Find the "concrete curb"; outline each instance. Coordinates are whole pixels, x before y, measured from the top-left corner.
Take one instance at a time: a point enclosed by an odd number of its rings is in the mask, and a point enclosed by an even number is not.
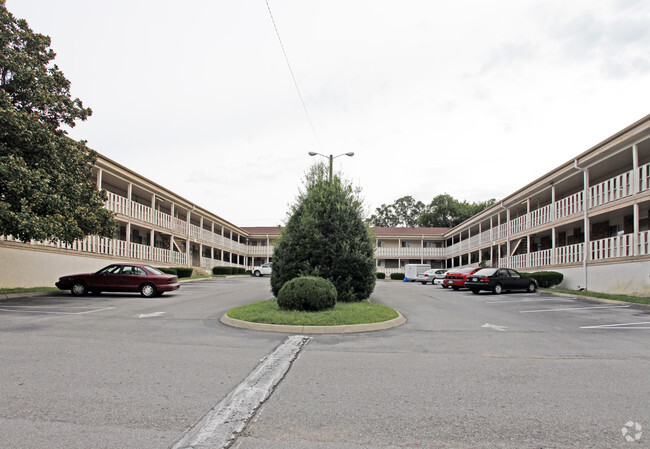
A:
[[[549,293],[556,296],[567,297],[571,298],[584,299],[596,302],[610,304],[622,304],[629,305],[638,306],[646,308],[650,308],[650,304],[646,304],[614,300],[589,296],[580,295],[564,293],[556,292],[545,290],[544,293]]]
[[[55,290],[57,291],[39,292],[13,293],[7,294],[0,294],[0,301],[4,301],[12,299],[21,298],[28,298],[42,296],[55,295],[70,294],[66,291]]]
[[[234,319],[225,314],[221,317],[220,322],[229,326],[243,329],[274,332],[312,334],[341,334],[367,332],[390,329],[406,323],[406,319],[398,312],[398,317],[394,319],[382,322],[352,325],[324,326],[281,325],[248,322]]]

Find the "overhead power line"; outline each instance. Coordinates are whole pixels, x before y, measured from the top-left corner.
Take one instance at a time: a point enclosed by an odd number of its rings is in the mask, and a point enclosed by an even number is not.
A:
[[[308,121],[317,143],[322,151],[324,150],[310,116],[299,87],[284,46],[271,10],[268,0],[265,0],[269,14],[284,56],[286,62],[292,79]]]

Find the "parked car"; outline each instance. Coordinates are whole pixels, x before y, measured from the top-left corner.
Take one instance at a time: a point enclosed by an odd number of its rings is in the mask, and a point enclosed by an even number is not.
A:
[[[159,296],[166,292],[178,290],[180,286],[178,276],[164,273],[148,265],[130,264],[112,264],[94,273],[77,274],[60,277],[55,286],[62,290],[70,290],[73,296],[82,296],[90,292],[97,295],[104,291],[119,292],[140,292],[142,296],[147,297]]]
[[[416,282],[420,282],[424,285],[428,282],[432,282],[435,276],[435,273],[436,269],[430,269],[426,271],[417,275],[417,277],[413,280]]]
[[[465,284],[474,294],[478,294],[482,290],[490,291],[495,294],[499,294],[504,291],[521,290],[531,293],[535,292],[537,288],[537,282],[533,279],[522,275],[514,269],[502,268],[484,268],[475,272],[469,276]]]
[[[272,262],[270,262],[263,264],[264,265],[254,267],[253,271],[253,275],[257,277],[261,277],[265,275],[271,275],[272,271]]]
[[[424,285],[430,283],[433,285],[436,278],[439,277],[442,279],[447,270],[443,269],[430,269],[418,275],[415,279],[416,282],[420,282]]]
[[[448,270],[446,269],[438,269],[440,270],[436,270],[434,278],[432,285],[442,285],[445,277]]]
[[[465,283],[468,276],[481,269],[483,267],[467,267],[456,270],[451,270],[447,272],[443,281],[443,287],[447,288],[450,287],[455,290],[465,287]]]

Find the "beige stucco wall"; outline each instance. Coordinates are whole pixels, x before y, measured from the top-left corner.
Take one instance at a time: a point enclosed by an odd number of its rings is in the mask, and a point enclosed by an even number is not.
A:
[[[111,263],[123,261],[118,259],[91,257],[67,253],[63,254],[58,252],[15,248],[2,246],[0,250],[0,288],[49,286],[53,287],[59,277],[68,274],[94,272]]]
[[[650,261],[636,261],[629,262],[606,264],[588,265],[587,270],[587,290],[598,292],[617,294],[624,294],[638,296],[650,296]],[[556,268],[552,270],[564,273],[564,279],[562,284],[558,287],[570,289],[577,289],[584,286],[584,270],[582,266],[569,268]]]

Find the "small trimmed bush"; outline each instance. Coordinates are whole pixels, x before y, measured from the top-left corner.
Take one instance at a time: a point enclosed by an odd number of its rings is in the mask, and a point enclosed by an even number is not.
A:
[[[540,272],[529,273],[525,275],[536,280],[540,288],[549,288],[560,284],[563,280],[563,274],[558,272],[550,271],[544,271]]]
[[[213,274],[218,275],[228,275],[233,274],[233,267],[215,266],[217,267],[213,267],[212,272]]]
[[[299,277],[291,280],[285,283],[280,290],[277,298],[278,306],[283,309],[303,311],[318,311],[333,307],[337,298],[337,292],[335,287],[329,280],[318,277]]]
[[[243,267],[235,267],[233,271],[233,274],[236,274],[241,275],[246,274],[246,269]]]
[[[376,275],[377,279],[385,279],[386,275],[386,274],[381,272],[377,272]]]
[[[405,276],[405,273],[391,273],[390,278],[393,280],[403,280]]]
[[[176,270],[176,274],[177,274],[179,278],[187,278],[192,276],[193,270],[192,268],[177,267]]]
[[[166,274],[178,275],[177,274],[177,270],[176,268],[168,267],[156,267],[158,270]]]

